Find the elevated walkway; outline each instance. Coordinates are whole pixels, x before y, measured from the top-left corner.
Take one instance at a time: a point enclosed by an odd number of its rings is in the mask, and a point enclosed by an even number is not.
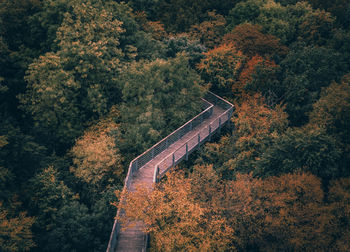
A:
[[[157,183],[166,173],[170,168],[175,166],[184,159],[188,159],[188,156],[195,150],[199,149],[204,142],[210,139],[213,134],[221,131],[222,126],[229,122],[233,112],[233,105],[225,100],[209,92],[203,100],[204,110],[195,117],[153,146],[135,159],[130,163],[128,172],[124,186],[124,190],[131,191],[135,191],[138,186],[142,186],[152,188],[153,183]],[[148,236],[143,232],[144,224],[140,222],[130,228],[122,229],[118,219],[124,212],[118,208],[117,217],[114,223],[107,250],[107,252],[123,251],[124,252],[145,251],[147,246],[147,240]]]

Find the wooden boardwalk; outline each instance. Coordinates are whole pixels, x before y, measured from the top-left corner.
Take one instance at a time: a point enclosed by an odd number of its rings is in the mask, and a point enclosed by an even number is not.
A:
[[[134,171],[126,183],[129,191],[135,191],[137,187],[141,186],[151,188],[155,180],[155,168],[159,167],[159,177],[165,174],[169,168],[177,164],[182,160],[188,157],[190,153],[199,148],[201,144],[208,140],[216,131],[220,131],[223,124],[228,121],[232,113],[233,108],[232,107],[228,110],[214,104],[211,115],[205,119],[197,126],[192,129],[164,150],[138,169]],[[127,252],[144,251],[147,237],[143,231],[145,225],[141,222],[138,222],[130,228],[124,229],[116,226],[116,221],[111,236],[110,244],[107,249],[107,252],[123,251]],[[113,234],[114,231],[117,234]]]

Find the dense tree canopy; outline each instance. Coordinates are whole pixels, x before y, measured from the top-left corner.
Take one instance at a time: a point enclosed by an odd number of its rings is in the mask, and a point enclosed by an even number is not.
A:
[[[150,250],[253,251],[349,251],[350,219],[349,211],[350,115],[350,5],[347,0],[233,0],[129,0],[125,1],[99,0],[0,0],[0,251],[105,251],[116,210],[109,202],[115,201],[114,191],[122,187],[131,160],[201,111],[201,99],[209,89],[235,104],[231,127],[224,128],[203,146],[166,179],[161,180],[152,192],[142,190],[129,195],[125,207],[131,220],[142,220],[149,224],[147,231],[151,234]]]
[[[121,219],[132,225],[133,221],[143,220],[146,224],[146,230],[152,234],[154,249],[170,251],[188,248],[207,251],[227,249],[236,251],[259,250],[275,251],[302,250],[319,250],[340,248],[342,252],[350,243],[341,238],[337,244],[333,244],[333,236],[336,232],[338,223],[333,222],[336,217],[333,208],[335,204],[342,204],[342,211],[349,207],[349,203],[344,197],[349,190],[347,181],[340,181],[348,186],[344,189],[338,184],[332,185],[331,190],[332,199],[330,203],[325,203],[320,180],[315,176],[308,173],[291,174],[263,179],[254,178],[250,175],[237,174],[235,181],[219,180],[211,166],[196,166],[192,174],[187,177],[181,172],[170,174],[165,182],[155,188],[153,192],[143,189],[129,194],[124,205],[128,219]],[[341,212],[345,219],[349,218],[348,214]]]
[[[123,131],[122,142],[131,151],[139,152],[154,143],[160,140],[162,136],[171,133],[170,129],[175,129],[199,112],[201,104],[199,98],[201,97],[204,90],[200,85],[201,81],[197,73],[189,67],[187,58],[179,54],[176,58],[165,60],[160,59],[153,62],[138,62],[130,66],[127,71],[123,73],[122,81],[125,83],[123,90],[122,89],[124,102],[121,108],[121,115],[123,122],[121,126]]]

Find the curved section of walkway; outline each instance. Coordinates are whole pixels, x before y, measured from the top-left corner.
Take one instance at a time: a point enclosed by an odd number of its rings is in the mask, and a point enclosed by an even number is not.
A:
[[[193,151],[200,148],[201,144],[210,139],[213,134],[220,131],[222,126],[226,123],[229,122],[233,112],[233,105],[225,100],[210,92],[206,96],[204,102],[204,110],[198,115],[136,158],[130,164],[128,174],[125,180],[124,190],[133,191],[140,185],[151,188],[169,169],[188,157]],[[142,222],[139,222],[131,228],[123,229],[118,221],[118,217],[123,216],[123,211],[118,209],[117,217],[114,223],[107,250],[107,252],[124,251],[128,252],[141,251],[145,251],[147,246],[147,235],[143,232],[144,226]]]

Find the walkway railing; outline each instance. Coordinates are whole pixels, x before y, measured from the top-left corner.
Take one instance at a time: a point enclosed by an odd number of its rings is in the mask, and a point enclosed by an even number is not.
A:
[[[225,110],[222,114],[213,120],[208,127],[204,128],[197,136],[191,138],[187,142],[161,161],[155,167],[154,177],[153,182],[158,182],[161,177],[172,167],[176,165],[185,158],[187,160],[190,153],[199,148],[201,144],[207,140],[218,130],[220,131],[224,123],[228,122],[233,112],[233,105],[227,101],[209,91],[206,95],[202,105],[203,111],[185,124],[157,143],[140,155],[131,161],[129,167],[127,175],[124,182],[124,186],[122,196],[124,192],[129,190],[132,176],[135,172],[180,139],[189,132],[201,124],[205,120],[209,118],[213,113],[213,106],[218,106]],[[114,252],[117,244],[117,236],[120,231],[121,225],[119,218],[122,214],[122,210],[118,209],[116,217],[110,237],[109,243],[107,248],[107,252]],[[144,243],[144,250],[146,249],[148,237],[145,234]],[[160,169],[164,166],[165,170],[160,174],[159,173]],[[119,200],[123,201],[123,197]]]
[[[233,105],[227,101],[212,93],[213,92],[208,92],[205,99],[226,110],[211,122],[210,122],[208,126],[202,129],[199,133],[188,140],[174,151],[155,165],[155,169],[154,173],[153,182],[157,183],[161,177],[163,177],[170,168],[174,167],[184,159],[188,160],[188,157],[194,150],[199,149],[201,144],[208,140],[210,140],[212,135],[217,131],[221,132],[221,128],[227,121],[229,124],[233,111]]]

